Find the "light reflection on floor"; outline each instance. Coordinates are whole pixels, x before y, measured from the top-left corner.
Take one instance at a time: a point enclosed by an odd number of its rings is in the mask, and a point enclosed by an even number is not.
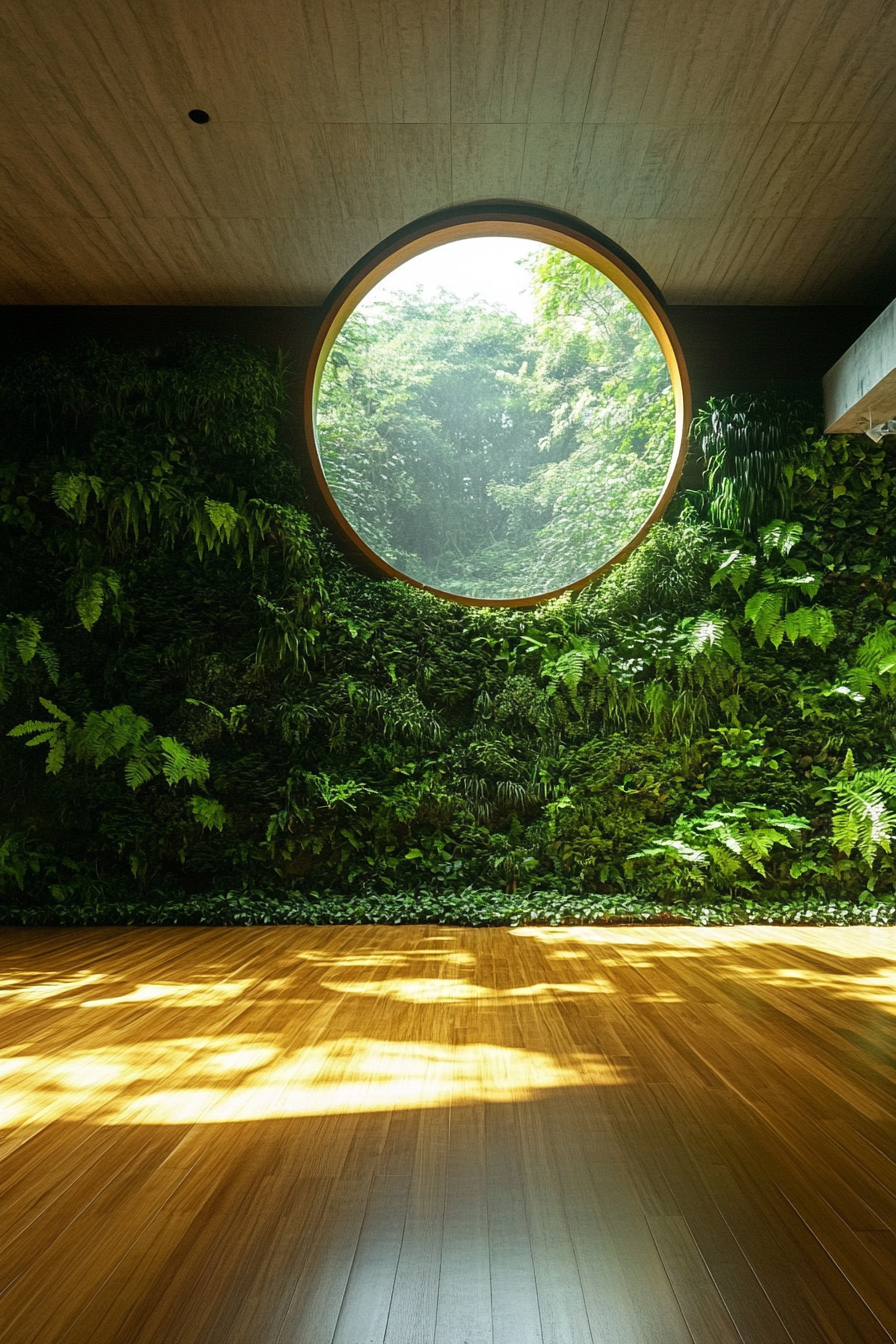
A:
[[[754,967],[740,960],[731,962],[731,975],[764,985],[821,990],[846,999],[894,1006],[889,1010],[896,1013],[896,929],[860,928],[806,929],[808,945],[831,953],[844,963],[837,973],[786,964],[776,968]],[[778,943],[782,961],[792,961],[791,949],[800,947],[800,929],[788,930],[756,926],[744,928],[678,930],[694,944],[691,948],[662,946],[662,935],[658,935],[659,946],[654,946],[643,930],[613,930],[612,942],[650,955],[645,959],[624,958],[625,963],[633,968],[650,970],[655,964],[670,960],[705,956],[706,948],[735,951],[739,945],[772,948]],[[607,946],[609,929],[523,928],[512,930],[513,935],[551,945],[573,942],[591,946]],[[870,974],[863,974],[851,963],[871,956],[879,963]],[[604,968],[623,963],[620,959],[600,957]],[[567,956],[572,954],[555,952],[554,956]]]
[[[490,1039],[487,1013],[608,998],[623,993],[629,1003],[674,1007],[689,1002],[685,985],[667,983],[676,962],[701,958],[712,975],[724,970],[745,986],[765,986],[867,1002],[890,1014],[896,1007],[896,936],[885,930],[813,930],[810,942],[820,951],[835,946],[842,970],[835,973],[792,961],[793,935],[772,929],[674,930],[577,928],[519,928],[505,934],[537,950],[539,965],[556,969],[557,978],[510,984],[489,983],[472,950],[455,948],[453,933],[422,935],[415,950],[388,948],[389,932],[368,930],[357,948],[334,951],[325,938],[276,959],[268,974],[127,984],[112,975],[90,969],[61,975],[9,974],[0,981],[0,1012],[38,1008],[85,1016],[67,1045],[55,1039],[42,1050],[26,1043],[0,1050],[0,1126],[66,1119],[102,1124],[179,1124],[216,1123],[445,1105],[458,1100],[491,1102],[537,1095],[551,1089],[614,1085],[627,1079],[625,1061],[581,1051],[556,1055]],[[327,1030],[297,1042],[295,1027],[322,1003],[350,1008],[359,999],[376,1008],[441,1010],[466,1038],[460,1043],[429,1036],[422,1018],[412,1039]],[[228,1027],[230,1009],[246,1010],[275,999],[285,1020],[274,1031],[241,1033]],[[208,1030],[180,1034],[165,1027],[190,1015]],[[123,1035],[116,1043],[85,1046],[83,1038],[112,1031]],[[765,964],[755,965],[735,953],[750,946],[763,948]],[[639,985],[621,985],[614,972],[639,972]],[[130,1014],[123,1029],[115,1014],[124,1010]]]
[[[0,1060],[0,1071],[6,1074],[0,1113],[4,1125],[51,1119],[86,1120],[101,1124],[179,1124],[241,1122],[277,1118],[442,1106],[458,1100],[495,1102],[533,1098],[546,1089],[612,1083],[620,1078],[601,1058],[579,1055],[562,1065],[544,1053],[484,1044],[449,1046],[423,1041],[396,1043],[349,1036],[295,1052],[284,1051],[277,1044],[259,1045],[255,1037],[234,1035],[205,1040],[177,1040],[54,1055],[49,1061],[36,1054]],[[156,1083],[176,1077],[177,1086],[153,1090]]]

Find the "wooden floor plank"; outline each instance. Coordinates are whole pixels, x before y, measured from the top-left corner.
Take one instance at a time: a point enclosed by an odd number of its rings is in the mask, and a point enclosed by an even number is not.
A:
[[[344,928],[5,930],[0,942],[0,1341],[9,1344],[546,1344],[894,1344],[896,1316],[896,931],[883,929],[465,929]]]
[[[422,1111],[412,1166],[401,1247],[395,1277],[384,1344],[431,1344],[435,1336],[438,1302],[447,1175],[448,1115],[444,1108]]]
[[[333,1344],[382,1344],[387,1328],[405,1227],[416,1141],[420,1125],[420,1113],[403,1111],[392,1114],[386,1143],[371,1184],[360,1235],[333,1336]]]
[[[452,1105],[450,1112],[441,1264],[435,1335],[436,1344],[455,1344],[460,1339],[466,1344],[493,1344],[488,1227],[487,1176],[485,1157],[485,1109],[483,1105],[461,1105]]]

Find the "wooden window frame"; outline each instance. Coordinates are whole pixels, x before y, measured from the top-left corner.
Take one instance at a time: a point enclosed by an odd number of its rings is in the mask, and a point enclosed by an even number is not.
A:
[[[558,212],[502,203],[488,204],[439,212],[393,234],[364,257],[337,286],[325,303],[324,315],[311,351],[303,398],[305,434],[313,475],[323,501],[349,549],[385,578],[396,578],[452,602],[473,606],[523,608],[546,602],[567,592],[580,590],[629,556],[662,516],[676,490],[685,462],[691,415],[690,387],[683,352],[658,290],[634,260],[604,236],[584,224]],[[597,268],[633,302],[658,341],[669,370],[676,410],[675,442],[665,485],[652,511],[637,533],[609,560],[584,577],[551,591],[521,598],[497,599],[473,598],[432,587],[391,566],[370,547],[344,517],[326,479],[317,445],[316,410],[323,367],[340,331],[358,304],[385,276],[410,259],[445,243],[486,236],[514,237],[562,248]]]

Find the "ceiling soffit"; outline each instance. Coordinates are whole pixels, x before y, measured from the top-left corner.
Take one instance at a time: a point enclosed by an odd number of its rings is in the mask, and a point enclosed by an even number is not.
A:
[[[673,304],[800,304],[886,301],[896,284],[896,58],[896,6],[864,0],[761,0],[746,6],[719,0],[360,0],[218,0],[214,6],[187,5],[183,0],[6,0],[0,22],[0,239],[0,300],[9,303],[317,305],[360,256],[418,216],[456,204],[502,197],[567,211],[614,239],[641,262]],[[185,115],[194,106],[209,111],[210,124],[197,127]]]

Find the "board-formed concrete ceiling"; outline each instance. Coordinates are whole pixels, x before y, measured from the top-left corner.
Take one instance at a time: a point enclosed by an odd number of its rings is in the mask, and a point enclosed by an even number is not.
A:
[[[890,0],[214,0],[2,0],[0,11],[0,301],[12,303],[316,305],[359,257],[397,228],[430,211],[483,199],[506,198],[567,210],[611,236],[642,263],[673,304],[797,304],[888,301],[896,284],[896,5]],[[186,118],[189,108],[207,109],[212,120],[202,127]]]

